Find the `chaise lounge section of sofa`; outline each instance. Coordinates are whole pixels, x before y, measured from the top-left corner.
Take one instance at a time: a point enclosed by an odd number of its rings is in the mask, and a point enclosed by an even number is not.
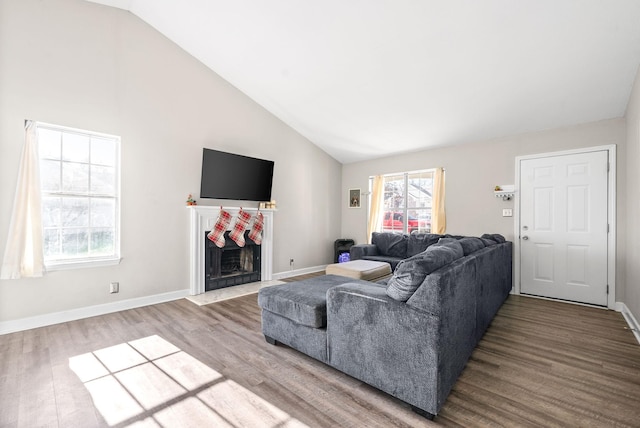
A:
[[[483,235],[483,238],[440,238],[421,252],[398,262],[394,274],[385,285],[332,275],[260,289],[258,301],[262,309],[262,331],[269,342],[286,344],[410,404],[414,410],[430,418],[438,413],[476,345],[511,289],[512,244],[498,235]]]

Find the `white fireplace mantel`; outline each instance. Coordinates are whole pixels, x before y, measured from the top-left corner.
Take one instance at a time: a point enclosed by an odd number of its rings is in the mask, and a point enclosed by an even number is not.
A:
[[[221,208],[217,206],[188,206],[190,218],[190,296],[205,293],[205,232],[213,229],[218,218]],[[268,281],[272,279],[273,250],[273,216],[275,209],[260,209],[264,217],[263,233],[261,245],[261,281]],[[224,210],[230,213],[233,217],[228,227],[232,228],[240,208],[224,206]],[[253,218],[258,210],[257,208],[247,208],[243,207],[242,210],[253,215],[247,227],[252,226]]]

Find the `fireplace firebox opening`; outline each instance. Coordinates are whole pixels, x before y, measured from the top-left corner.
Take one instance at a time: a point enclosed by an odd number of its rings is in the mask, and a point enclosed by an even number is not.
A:
[[[257,282],[261,280],[261,247],[251,240],[248,236],[249,231],[245,231],[245,247],[239,247],[229,236],[229,231],[224,233],[225,245],[222,249],[218,247],[212,242],[205,237],[205,291],[207,291],[253,282]],[[210,232],[205,231],[205,236]]]

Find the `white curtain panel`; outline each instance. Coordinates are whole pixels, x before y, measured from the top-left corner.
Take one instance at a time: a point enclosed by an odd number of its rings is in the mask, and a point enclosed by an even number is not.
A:
[[[439,234],[445,234],[446,228],[445,197],[445,172],[444,168],[436,168],[435,173],[433,188],[432,211],[432,233]]]
[[[25,140],[20,165],[17,185],[10,225],[0,276],[1,279],[16,279],[28,277],[41,277],[45,272],[43,248],[41,197],[36,123],[28,120],[25,125]]]
[[[379,175],[373,178],[369,216],[367,228],[367,242],[371,244],[372,233],[380,230],[381,217],[380,214],[384,196],[384,181],[383,176]]]

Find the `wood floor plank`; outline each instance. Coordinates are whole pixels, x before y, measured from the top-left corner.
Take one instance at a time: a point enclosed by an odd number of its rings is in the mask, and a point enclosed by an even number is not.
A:
[[[124,426],[133,423],[177,426],[210,423],[220,426],[244,424],[249,426],[370,427],[569,426],[638,426],[640,411],[640,347],[620,314],[612,311],[519,296],[510,296],[485,334],[436,419],[430,422],[411,411],[408,405],[289,347],[269,345],[262,336],[257,293],[200,307],[184,299],[166,303],[0,336],[0,427],[67,426],[95,427]],[[149,338],[166,343],[216,373],[217,379],[191,391],[173,384],[181,377],[170,370],[192,370],[196,368],[162,364],[162,360],[144,357],[139,365],[110,373],[96,355],[104,355],[103,349]],[[104,385],[131,397],[120,402],[131,406],[114,410],[124,412],[120,419],[100,413],[110,406],[100,406],[96,385]],[[70,358],[84,356],[98,368],[96,381],[82,380],[70,366]],[[149,387],[149,398],[161,405],[141,406],[134,396]],[[174,395],[161,402],[163,389],[157,385],[170,385]],[[130,382],[137,379],[145,385]]]

